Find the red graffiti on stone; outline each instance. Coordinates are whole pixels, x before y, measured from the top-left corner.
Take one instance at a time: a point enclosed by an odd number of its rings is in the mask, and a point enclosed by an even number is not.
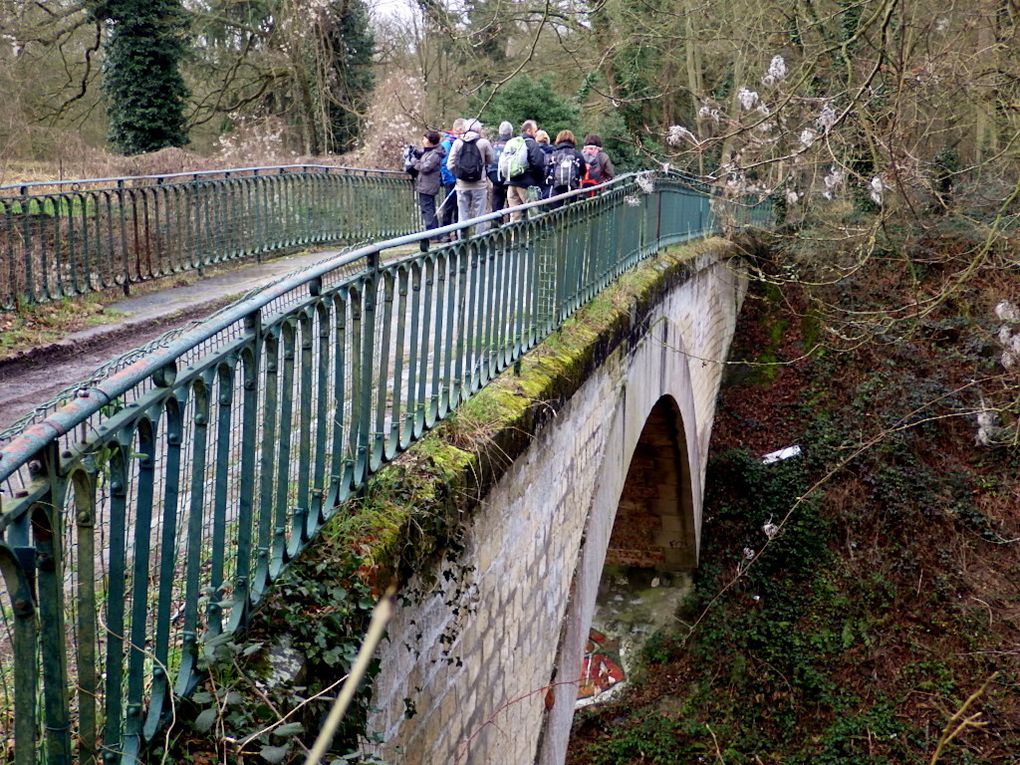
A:
[[[609,690],[625,678],[616,649],[615,641],[610,641],[599,631],[591,629],[582,662],[578,699],[593,698]]]

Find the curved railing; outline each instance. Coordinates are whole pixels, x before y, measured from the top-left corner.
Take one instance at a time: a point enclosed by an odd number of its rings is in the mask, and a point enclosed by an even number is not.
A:
[[[425,234],[413,235],[358,248],[253,295],[100,382],[81,388],[74,400],[0,448],[0,726],[15,730],[15,762],[132,762],[167,721],[175,698],[188,695],[201,678],[198,666],[204,640],[241,629],[271,582],[367,478],[551,332],[624,271],[662,247],[712,233],[722,206],[744,219],[761,212],[711,198],[675,176],[648,174],[617,179],[592,196],[578,191],[558,210],[548,201],[524,206],[533,217],[430,251]],[[417,254],[385,259],[387,251],[416,241],[423,249]],[[499,220],[495,213],[445,230]]]
[[[418,229],[420,220],[410,179],[404,173],[317,165],[240,168],[166,175],[39,182],[0,187],[0,310],[116,287],[126,289],[131,284],[190,270],[200,270],[222,262],[323,243],[346,243],[402,235]]]

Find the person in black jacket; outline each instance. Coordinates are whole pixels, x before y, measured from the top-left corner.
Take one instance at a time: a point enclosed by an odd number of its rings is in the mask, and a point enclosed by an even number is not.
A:
[[[506,206],[507,192],[507,186],[505,182],[500,176],[498,170],[498,162],[503,149],[514,133],[511,122],[504,121],[499,124],[497,140],[491,142],[493,150],[493,160],[487,169],[487,176],[491,184],[490,211],[497,212]]]
[[[533,120],[526,120],[521,127],[521,135],[527,146],[527,152],[528,166],[524,173],[508,179],[507,207],[514,207],[529,201],[528,190],[531,186],[536,188],[535,199],[539,198],[541,185],[545,172],[545,155],[539,147],[534,137],[537,130],[537,123]],[[517,211],[510,214],[511,221],[521,220],[524,216],[523,212]]]
[[[556,146],[550,157],[549,181],[552,197],[579,188],[585,169],[585,157],[576,147],[576,139],[571,130],[561,130],[556,137]],[[550,203],[549,209],[554,209],[564,203],[560,201]]]

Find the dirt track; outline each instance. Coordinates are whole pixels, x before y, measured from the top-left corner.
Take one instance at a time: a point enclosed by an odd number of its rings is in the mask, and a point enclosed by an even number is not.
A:
[[[287,274],[321,261],[337,251],[317,251],[282,257],[261,263],[247,263],[227,268],[223,272],[197,282],[120,300],[109,305],[126,317],[114,323],[73,333],[62,341],[19,357],[0,362],[0,432],[64,389],[89,378],[97,368],[119,355],[146,343],[171,329],[207,315],[240,294],[274,281]]]
[[[97,368],[113,358],[153,339],[173,328],[189,322],[205,313],[205,311],[193,314],[184,314],[148,328],[114,334],[106,338],[95,340],[82,349],[69,353],[60,353],[58,359],[46,358],[33,358],[0,363],[0,431],[4,430],[41,403],[48,401],[63,389],[87,379]]]

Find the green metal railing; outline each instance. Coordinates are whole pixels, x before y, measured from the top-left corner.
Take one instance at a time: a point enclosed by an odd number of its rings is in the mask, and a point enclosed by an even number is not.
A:
[[[221,262],[322,243],[349,243],[410,233],[421,226],[412,185],[405,173],[309,165],[277,167],[258,167],[171,175],[33,183],[0,187],[0,306],[2,310],[120,286],[190,270],[199,270]]]
[[[554,211],[545,202],[526,205],[531,217],[428,252],[425,235],[409,236],[359,248],[252,296],[106,379],[81,389],[74,400],[0,448],[0,730],[14,730],[14,763],[135,762],[169,720],[175,700],[188,695],[200,680],[199,660],[205,640],[241,630],[270,583],[367,478],[551,332],[624,271],[664,246],[715,232],[721,207],[745,221],[760,212],[708,196],[676,176],[648,174],[618,178],[590,199],[584,192]],[[388,249],[418,241],[423,252],[387,260]]]

